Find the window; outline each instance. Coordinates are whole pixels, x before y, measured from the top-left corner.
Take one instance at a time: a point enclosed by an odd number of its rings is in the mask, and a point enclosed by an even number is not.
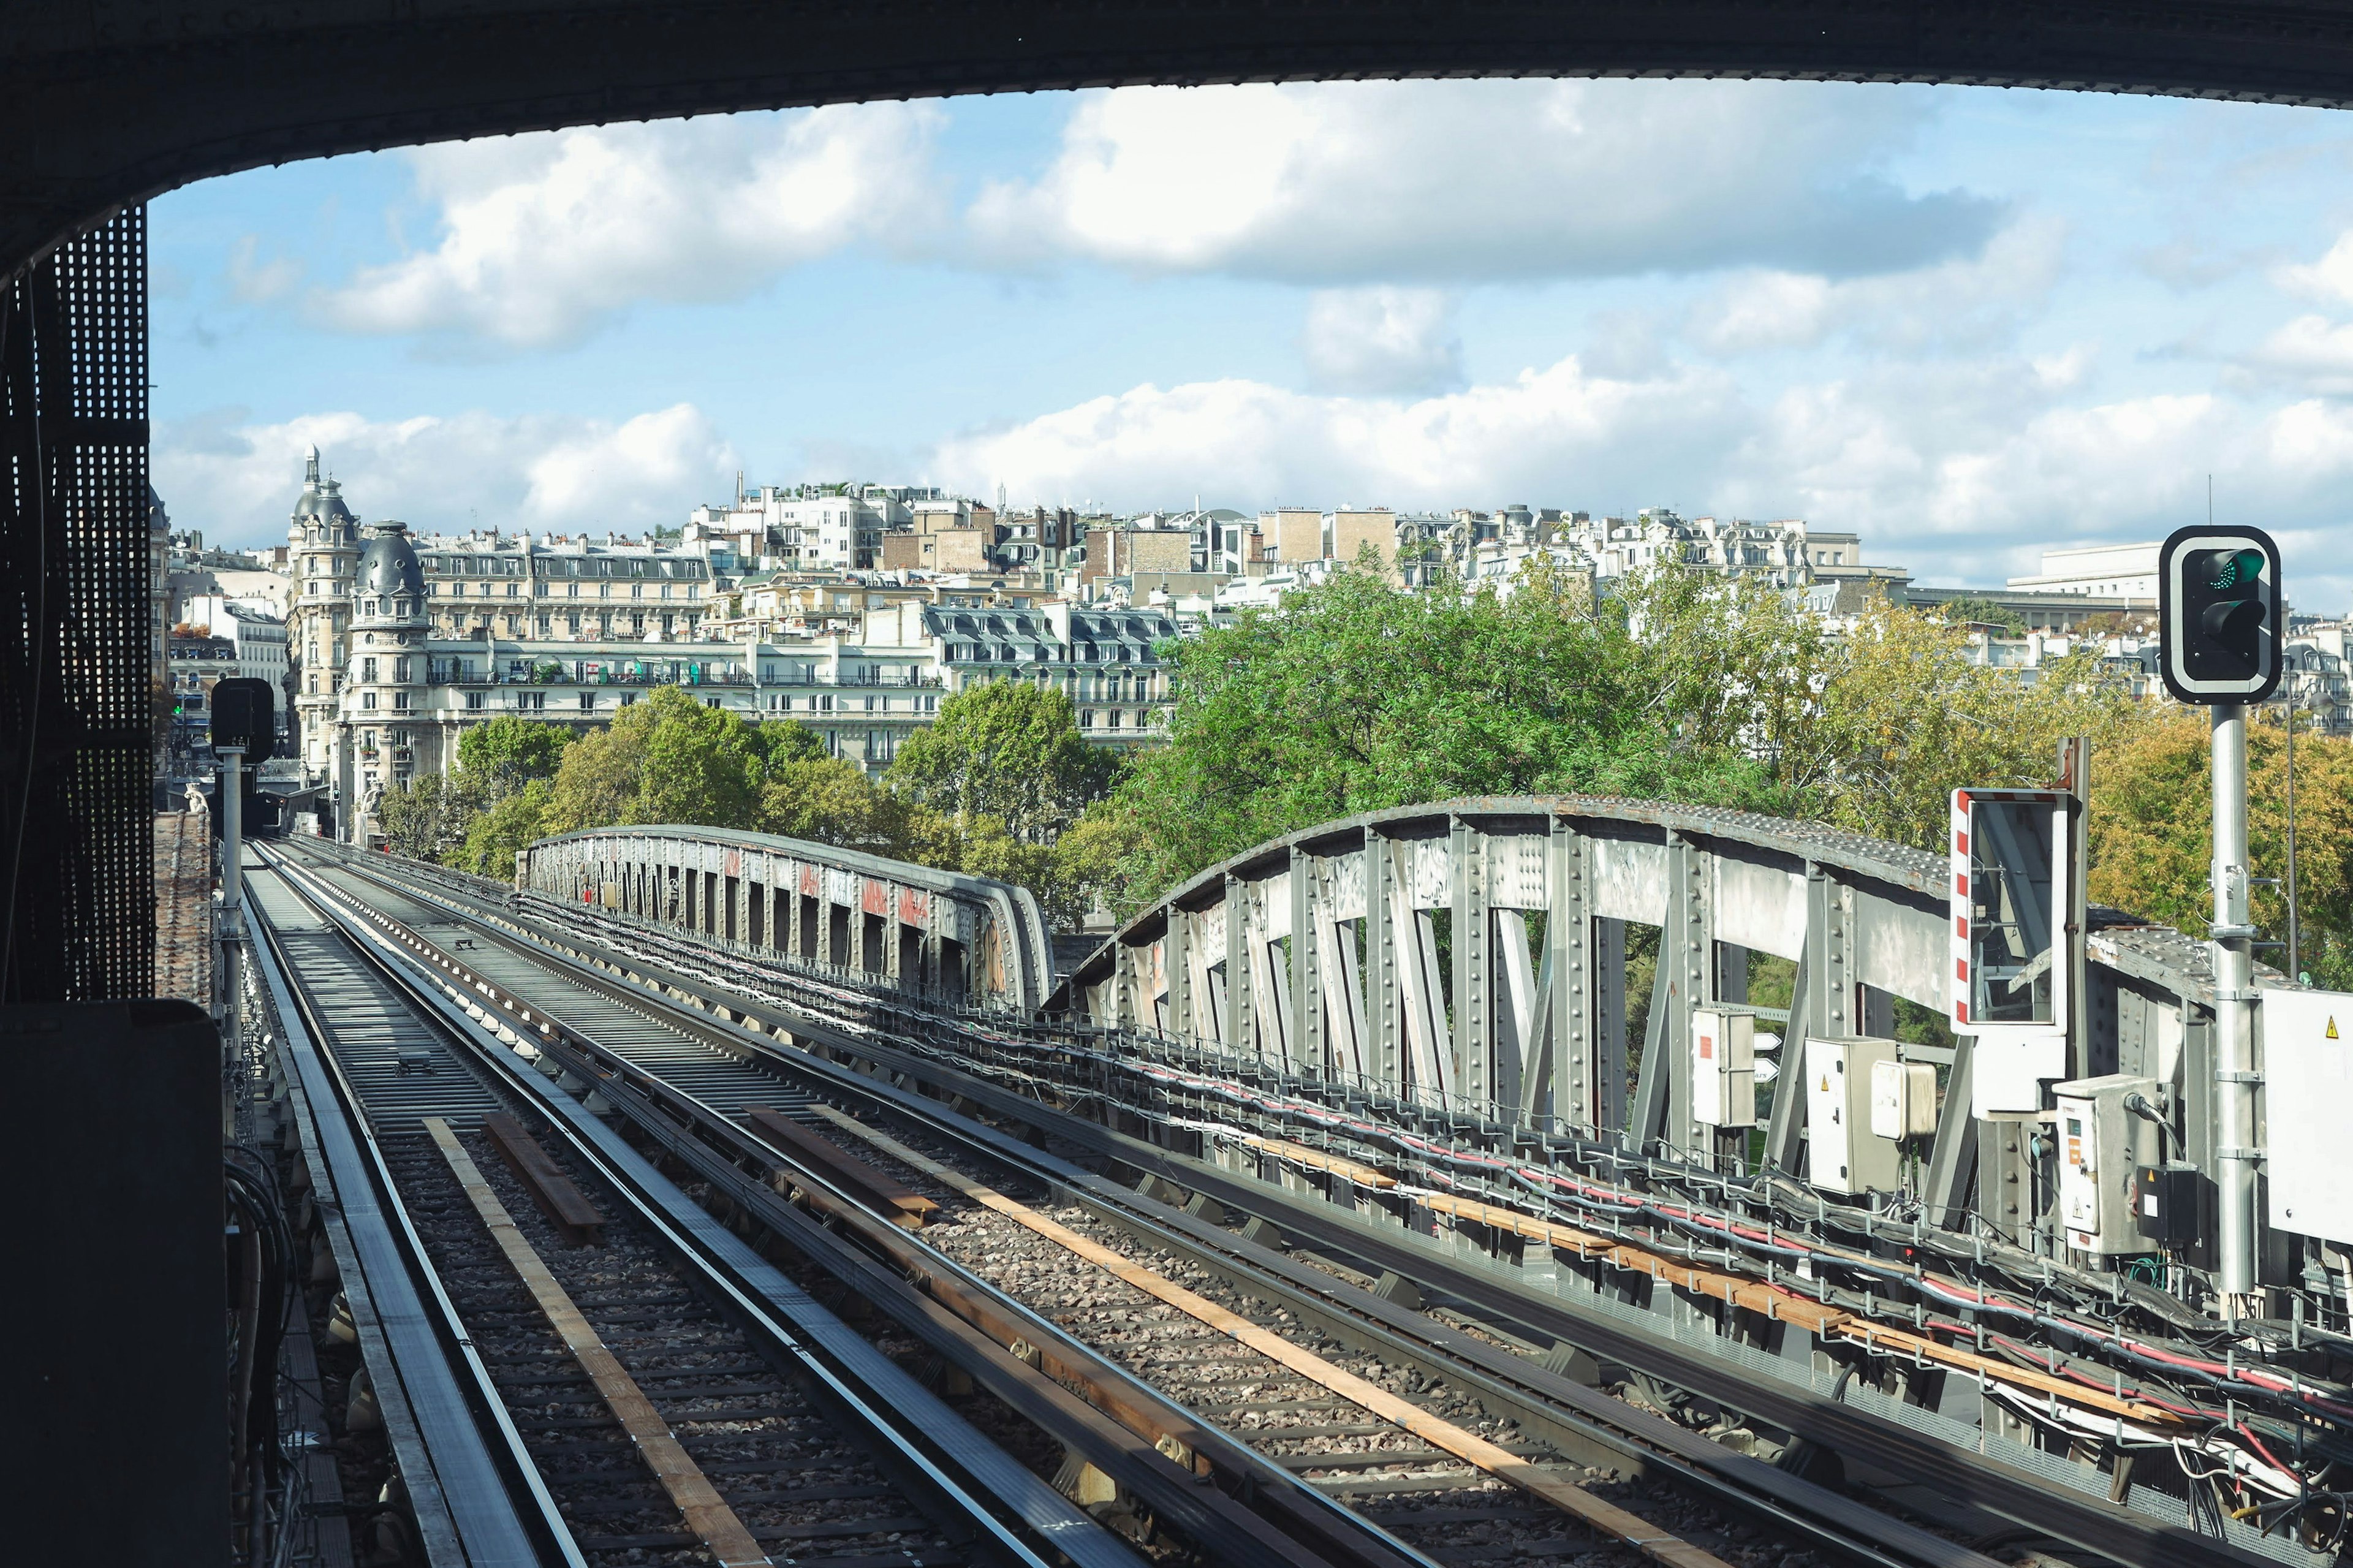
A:
[[[377,660],[372,657],[363,658],[361,678],[364,681],[372,682],[377,680]]]
[[[596,695],[594,691],[583,690],[578,695],[578,706],[583,712],[593,712],[596,706]]]
[[[526,691],[515,693],[516,707],[522,711],[543,711],[545,705],[545,693],[542,691]]]
[[[486,693],[480,690],[469,690],[466,694],[466,707],[470,711],[479,711],[484,710],[486,703]]]
[[[643,599],[643,584],[639,583],[631,583],[630,587],[630,595],[633,599]],[[640,565],[643,563],[632,563]]]
[[[632,705],[638,700],[638,692],[625,690],[619,694],[618,705],[625,708]]]
[[[396,710],[406,710],[410,705],[410,693],[404,689],[394,692],[394,706]]]
[[[715,710],[721,708],[723,700],[718,697],[709,697],[704,700],[704,704],[707,708]]]
[[[361,693],[363,710],[374,710],[376,706],[376,692],[371,689]]]

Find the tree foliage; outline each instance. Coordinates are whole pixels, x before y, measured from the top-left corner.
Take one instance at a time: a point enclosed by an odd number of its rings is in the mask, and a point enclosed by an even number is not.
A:
[[[2211,846],[2211,733],[2206,715],[2175,710],[2152,717],[2092,755],[2091,898],[2201,937],[2213,912],[2209,868]],[[2314,736],[2300,730],[2295,741],[2295,853],[2302,969],[2327,988],[2353,988],[2353,742]],[[2286,940],[2287,752],[2285,731],[2275,721],[2248,726],[2250,875],[2272,879],[2251,889],[2252,916],[2265,940]],[[2284,950],[2265,949],[2258,956],[2284,966]]]
[[[1103,786],[1113,763],[1078,736],[1068,698],[1031,687],[997,682],[943,703],[944,736],[917,751],[916,765],[879,784],[854,763],[831,757],[818,733],[789,719],[754,723],[697,701],[686,689],[664,687],[577,739],[554,726],[504,717],[466,735],[451,778],[426,777],[387,795],[381,814],[396,850],[501,879],[512,876],[515,852],[541,837],[595,827],[646,823],[688,824],[762,831],[1021,882],[1038,894],[1052,920],[1075,927],[1092,892],[1065,877],[1055,837]]]
[[[1030,844],[1049,843],[1107,789],[1116,760],[1081,736],[1071,699],[1061,689],[1015,680],[995,680],[966,687],[943,700],[934,722],[909,737],[886,774],[885,785],[913,804],[948,816],[967,829],[982,818],[994,818],[1013,837]]]
[[[1801,812],[1862,833],[1926,849],[1942,846],[1954,787],[2032,787],[2053,780],[2059,741],[2081,733],[2103,747],[2143,713],[2121,681],[2103,672],[2095,653],[2083,649],[2029,672],[1971,664],[1964,628],[1883,603],[1861,618],[1852,634],[1823,648],[1807,680],[1817,691],[1805,722],[1793,728],[1778,761],[1780,776],[1799,799]]]
[[[526,719],[515,714],[501,714],[463,732],[459,742],[459,769],[503,795],[533,780],[553,777],[574,734],[563,726]]]
[[[1652,658],[1636,627],[1710,627],[1701,592],[1661,578],[1638,584],[1638,595],[1594,608],[1582,581],[1537,558],[1506,593],[1443,577],[1415,594],[1399,593],[1368,570],[1342,574],[1176,647],[1176,702],[1166,747],[1143,754],[1090,825],[1090,866],[1115,861],[1121,902],[1131,907],[1197,870],[1279,834],[1348,815],[1458,795],[1556,792],[1636,795],[1770,809],[1784,803],[1768,769],[1729,742],[1746,734],[1780,697],[1765,680],[1778,670],[1772,650],[1795,626],[1781,620],[1736,647],[1708,635],[1676,644],[1673,659]]]

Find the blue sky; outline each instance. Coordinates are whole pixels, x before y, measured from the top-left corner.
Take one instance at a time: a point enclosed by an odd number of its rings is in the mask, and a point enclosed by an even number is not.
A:
[[[153,205],[156,481],[178,522],[237,543],[280,540],[305,442],[318,441],[359,511],[427,527],[634,531],[746,483],[847,478],[941,483],[1018,502],[1498,505],[1796,517],[1864,534],[1868,554],[1936,582],[2000,582],[2054,543],[2150,538],[2202,515],[2211,472],[2221,516],[2274,528],[2302,606],[2343,614],[2353,594],[2343,526],[2353,473],[2353,118],[2323,110],[1989,89],[1773,83],[1617,81],[1369,84],[1095,92],[860,106],[500,139],[260,170],[173,192]]]

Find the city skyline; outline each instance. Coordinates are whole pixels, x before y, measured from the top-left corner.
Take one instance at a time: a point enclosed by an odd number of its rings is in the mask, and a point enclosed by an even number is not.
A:
[[[854,476],[1128,510],[1191,500],[1234,505],[1538,506],[1803,518],[1862,533],[1926,582],[2000,582],[2054,542],[2147,538],[2201,515],[2211,470],[2221,511],[2281,533],[2301,603],[2334,614],[2353,581],[2320,571],[2353,438],[2339,396],[2353,384],[2353,245],[2337,247],[2353,210],[2335,191],[2353,144],[2318,111],[1967,89],[1767,84],[1533,82],[1142,91],[889,105],[535,136],[264,170],[175,192],[155,205],[157,482],[178,519],[225,542],[271,543],[303,444],[327,447],[361,511],[435,528],[642,529],[747,483]]]

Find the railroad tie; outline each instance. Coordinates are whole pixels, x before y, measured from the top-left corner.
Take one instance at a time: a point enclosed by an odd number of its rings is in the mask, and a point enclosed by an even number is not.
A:
[[[501,1112],[484,1115],[480,1123],[512,1172],[565,1238],[577,1245],[602,1245],[603,1215],[515,1118]]]
[[[1462,1460],[1562,1510],[1667,1568],[1730,1568],[1722,1560],[1469,1431],[1383,1389],[994,1190],[971,1180],[829,1106],[813,1108],[849,1133],[1114,1275],[1124,1281]]]
[[[443,1118],[434,1117],[423,1121],[483,1222],[549,1321],[634,1442],[689,1526],[705,1544],[722,1568],[771,1568],[771,1560],[681,1445],[641,1390],[607,1348],[522,1233]]]

